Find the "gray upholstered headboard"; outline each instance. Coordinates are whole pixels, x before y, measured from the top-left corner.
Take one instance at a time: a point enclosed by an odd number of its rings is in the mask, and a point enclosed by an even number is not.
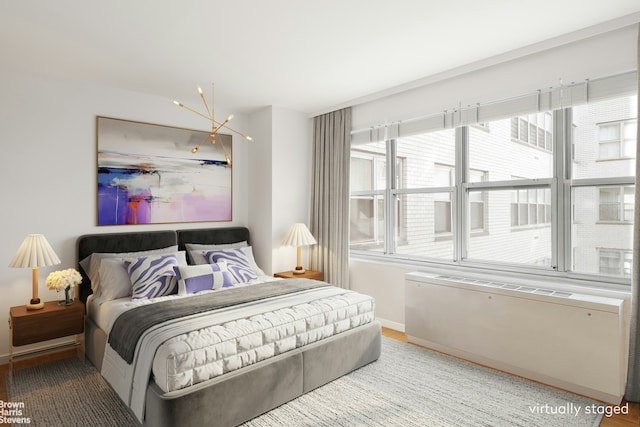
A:
[[[208,244],[222,244],[246,241],[250,244],[249,237],[249,230],[245,227],[226,227],[224,228],[188,229],[182,230],[177,230],[177,235],[179,250],[185,250],[185,243]]]
[[[233,243],[241,241],[249,241],[249,230],[244,227],[225,227],[216,228],[154,231],[142,232],[91,234],[80,236],[77,240],[77,267],[83,278],[79,291],[80,299],[84,304],[91,293],[91,283],[84,270],[80,267],[79,262],[93,253],[110,253],[131,252],[164,248],[170,246],[179,245],[179,249],[183,250],[186,243],[212,244]]]

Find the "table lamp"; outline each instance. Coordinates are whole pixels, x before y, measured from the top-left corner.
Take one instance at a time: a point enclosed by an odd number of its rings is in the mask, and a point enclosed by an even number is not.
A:
[[[32,268],[32,298],[26,306],[27,310],[36,310],[41,309],[45,306],[38,297],[38,267],[60,264],[61,262],[46,239],[43,234],[28,234],[25,238],[14,257],[9,264],[9,267],[20,268]]]
[[[283,245],[288,246],[296,246],[297,250],[297,260],[295,269],[293,271],[294,274],[304,274],[305,270],[301,264],[301,246],[316,244],[317,242],[304,223],[294,223],[291,227],[283,242]]]

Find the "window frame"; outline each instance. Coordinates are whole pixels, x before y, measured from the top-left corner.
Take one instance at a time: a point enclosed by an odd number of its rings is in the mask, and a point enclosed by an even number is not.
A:
[[[598,186],[598,218],[597,223],[604,224],[633,224],[633,218],[630,220],[626,219],[625,213],[626,209],[625,196],[625,190],[629,188],[633,189],[631,185],[617,184],[615,185],[604,185]],[[603,204],[601,196],[603,188],[612,189],[616,189],[616,202],[606,202],[611,205],[615,204],[617,213],[618,219],[603,219],[601,208]]]
[[[625,129],[626,125],[633,125],[637,126],[637,119],[625,119],[623,120],[617,120],[613,121],[596,123],[598,130],[598,157],[597,161],[605,161],[618,160],[633,159],[634,157],[624,155],[625,150],[624,148],[625,144],[632,143],[632,138],[625,138]],[[614,125],[618,127],[618,132],[619,138],[611,140],[607,140],[603,141],[600,137],[600,132],[603,127],[608,126],[614,126]],[[603,144],[617,144],[618,155],[610,156],[603,156],[602,153],[601,148]],[[637,142],[637,135],[636,137],[636,144]]]
[[[597,248],[598,256],[598,264],[599,274],[610,277],[616,277],[620,276],[631,278],[631,270],[628,275],[624,273],[625,269],[624,265],[626,257],[629,255],[633,256],[633,252],[629,250],[613,248]],[[602,252],[615,253],[618,257],[619,263],[616,267],[618,273],[616,274],[602,273]]]
[[[384,257],[390,260],[412,262],[416,261],[425,262],[432,267],[445,266],[466,269],[479,269],[528,275],[545,276],[580,281],[599,288],[608,288],[629,289],[630,278],[572,271],[573,254],[572,243],[572,190],[579,187],[613,185],[622,187],[635,184],[635,177],[619,177],[571,179],[572,165],[574,158],[575,135],[571,106],[550,111],[552,121],[551,142],[551,152],[553,156],[553,177],[538,179],[521,179],[505,181],[467,182],[469,151],[469,127],[475,124],[455,126],[456,143],[455,182],[453,187],[410,189],[388,188],[389,200],[395,201],[399,194],[451,192],[452,231],[454,243],[454,255],[452,260],[424,257],[417,258],[394,253],[395,243],[395,222],[389,221],[387,245]],[[543,188],[551,190],[551,267],[498,262],[467,258],[470,233],[469,191],[494,191],[500,189],[522,190],[521,189]],[[363,257],[381,257],[379,253],[351,250],[352,254]],[[394,150],[387,150],[388,163],[395,154]],[[545,150],[547,138],[545,133],[545,148],[526,143],[530,147]],[[545,205],[545,223],[536,226],[549,226]],[[637,89],[633,92],[619,97],[638,95]],[[633,119],[619,120],[623,122],[637,121]],[[458,206],[466,207],[459,210]]]
[[[537,114],[541,114],[544,122],[549,117],[553,117],[553,111],[541,111],[541,112],[515,116],[510,118],[510,135],[512,141],[542,150],[548,152],[553,152],[553,133],[546,129],[546,124],[541,125],[530,120],[530,116]],[[542,131],[543,138],[540,138],[540,131]],[[515,125],[515,135],[514,132],[514,123]]]
[[[354,158],[371,161],[371,190],[366,190],[350,191],[349,201],[350,205],[354,199],[364,199],[371,200],[373,205],[372,209],[374,213],[373,222],[373,239],[366,241],[358,241],[359,246],[370,244],[372,246],[378,246],[381,242],[384,247],[385,241],[384,234],[379,230],[378,223],[380,221],[378,216],[379,210],[377,205],[380,197],[382,196],[383,204],[383,210],[386,203],[384,200],[384,190],[376,190],[376,165],[382,160],[386,161],[386,154],[375,153],[362,150],[352,149],[350,155],[350,161]],[[383,218],[384,227],[386,227],[386,221],[384,221],[384,212],[382,212]],[[351,214],[350,219],[351,222]]]
[[[438,212],[435,208],[435,204],[439,202],[444,202],[441,200],[434,200],[434,233],[436,239],[449,238],[453,236],[454,219],[453,204],[453,190],[455,187],[455,166],[439,163],[434,163],[434,169],[436,170],[439,168],[443,169],[446,168],[449,175],[448,180],[449,185],[442,187],[433,187],[437,189],[447,189],[447,191],[436,192],[424,190],[419,194],[442,193],[449,193],[449,197],[448,201],[449,207],[449,230],[443,231],[438,231],[436,227],[438,222],[437,216]]]
[[[521,179],[505,181],[495,181],[480,183],[464,183],[463,187],[466,197],[470,191],[483,191],[487,195],[492,191],[505,191],[509,190],[516,191],[527,191],[527,196],[529,190],[548,189],[551,193],[551,197],[553,200],[557,180],[553,178],[548,178],[544,179]],[[496,262],[475,258],[470,258],[468,254],[470,244],[469,239],[473,236],[470,232],[467,237],[462,242],[462,252],[461,259],[478,263],[487,262],[493,264]],[[552,233],[553,235],[553,228],[551,224],[538,224],[532,225],[528,224],[516,227],[511,227],[513,231],[521,230],[525,230],[542,227],[552,227]],[[554,240],[552,236],[552,245],[550,249],[551,255],[551,269],[556,269],[557,261],[556,263],[557,255],[553,243]],[[535,264],[526,264],[504,263],[504,265],[518,265],[520,269],[528,270],[541,268]],[[529,205],[526,210],[529,212]]]

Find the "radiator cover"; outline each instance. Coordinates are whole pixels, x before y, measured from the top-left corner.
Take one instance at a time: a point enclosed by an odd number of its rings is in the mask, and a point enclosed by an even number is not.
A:
[[[620,404],[624,391],[626,366],[624,358],[623,319],[623,300],[563,292],[556,293],[541,286],[522,286],[514,284],[415,272],[405,276],[405,328],[409,341],[478,363],[613,404]]]

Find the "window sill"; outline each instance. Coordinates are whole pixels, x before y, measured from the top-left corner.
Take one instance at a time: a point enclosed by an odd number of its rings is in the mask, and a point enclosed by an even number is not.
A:
[[[535,149],[544,153],[551,155],[552,155],[554,151],[546,149],[545,147],[541,147],[536,144],[536,145],[530,143],[519,139],[511,138],[511,142],[530,148]]]
[[[632,226],[634,222],[630,221],[603,221],[599,220],[595,223],[598,225],[623,225]]]
[[[501,281],[513,280],[523,284],[538,283],[549,289],[615,298],[628,298],[631,294],[631,282],[629,278],[610,277],[564,272],[560,272],[552,268],[515,265],[499,265],[477,261],[470,261],[456,262],[452,260],[440,259],[420,259],[377,253],[356,252],[351,251],[350,256],[353,261],[372,262],[378,265],[387,264],[394,267],[405,266],[409,269],[436,272],[440,274],[455,274],[476,277],[483,275],[490,275],[494,278],[499,277]]]
[[[635,157],[616,157],[612,158],[604,158],[596,159],[595,162],[601,162],[620,161],[628,161],[630,160],[635,161]]]
[[[434,239],[434,241],[438,242],[441,241],[448,241],[453,239],[453,233],[436,233]],[[471,237],[475,237],[480,236],[489,235],[488,231],[484,229],[479,229],[477,230],[472,230],[470,233]]]
[[[514,226],[510,227],[512,232],[522,231],[537,230],[541,229],[550,228],[551,227],[551,223],[545,223],[541,224],[531,225]]]
[[[453,233],[435,233],[434,239],[436,242],[443,241],[448,241],[453,239]]]

